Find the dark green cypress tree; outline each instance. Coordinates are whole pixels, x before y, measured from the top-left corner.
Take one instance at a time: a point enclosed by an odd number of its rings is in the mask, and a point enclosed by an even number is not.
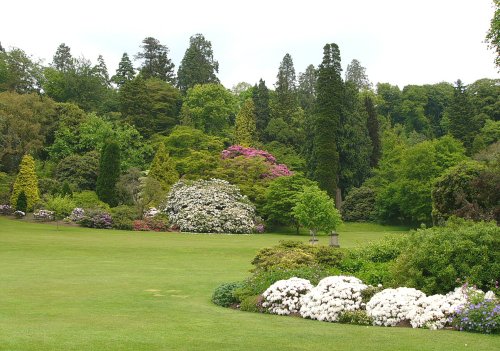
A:
[[[15,208],[17,211],[21,211],[25,213],[26,213],[27,209],[27,197],[24,191],[21,191],[18,196]]]
[[[379,126],[378,118],[372,98],[369,96],[365,96],[364,101],[365,108],[367,113],[367,126],[369,135],[371,140],[372,148],[372,152],[370,156],[370,165],[372,168],[377,166],[379,160],[381,156],[381,146]]]
[[[219,64],[213,57],[212,45],[210,41],[206,40],[202,34],[196,34],[190,38],[190,44],[184,55],[179,67],[177,74],[178,78],[178,86],[184,94],[188,89],[193,87],[197,84],[218,83],[220,82],[216,75],[219,69]]]
[[[340,131],[340,119],[342,111],[343,85],[341,74],[340,50],[336,44],[326,44],[324,47],[324,53],[323,60],[319,67],[318,72],[316,111],[313,121],[314,125],[314,143],[313,148],[308,164],[312,167],[311,172],[314,179],[317,180],[321,188],[326,191],[332,197],[336,197],[339,178],[340,167],[339,166],[339,153],[337,149],[337,144]]]
[[[269,122],[270,117],[269,96],[269,91],[264,81],[261,78],[258,85],[255,85],[252,94],[252,99],[254,103],[254,109],[256,121],[256,130],[257,136],[260,141],[265,141],[265,130]]]
[[[100,200],[108,204],[113,207],[118,204],[116,189],[116,184],[120,175],[120,150],[118,144],[114,142],[110,142],[103,147],[101,154],[98,179],[97,178],[96,192]]]

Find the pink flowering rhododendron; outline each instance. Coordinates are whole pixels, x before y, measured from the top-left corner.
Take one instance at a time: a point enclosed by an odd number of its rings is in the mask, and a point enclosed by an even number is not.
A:
[[[275,157],[273,155],[266,151],[238,145],[233,145],[222,151],[222,159],[231,159],[236,157],[241,156],[248,158],[256,157],[260,157],[264,158],[266,162],[269,166],[269,172],[262,174],[262,178],[275,178],[283,176],[289,176],[293,174],[288,168],[285,164],[278,164]]]

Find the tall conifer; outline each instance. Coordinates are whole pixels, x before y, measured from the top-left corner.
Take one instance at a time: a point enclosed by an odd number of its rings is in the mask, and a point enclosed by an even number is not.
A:
[[[324,47],[324,53],[323,60],[318,69],[317,97],[316,104],[316,112],[314,120],[314,143],[312,153],[308,163],[313,168],[311,171],[313,176],[318,182],[321,188],[326,191],[332,197],[336,197],[339,178],[340,167],[339,166],[339,153],[337,149],[337,145],[340,129],[340,121],[342,110],[343,86],[341,75],[341,69],[340,52],[337,44],[326,44]]]
[[[117,199],[116,184],[120,175],[120,150],[118,144],[114,142],[110,142],[104,146],[101,155],[99,169],[99,173],[96,186],[96,192],[100,200],[108,204],[113,207],[117,205],[118,201]]]
[[[40,199],[38,185],[38,179],[35,170],[35,161],[31,155],[25,155],[22,159],[20,166],[19,172],[16,178],[11,196],[11,205],[16,208],[19,195],[22,191],[25,193],[27,200],[27,210],[30,211],[32,210],[35,203]]]

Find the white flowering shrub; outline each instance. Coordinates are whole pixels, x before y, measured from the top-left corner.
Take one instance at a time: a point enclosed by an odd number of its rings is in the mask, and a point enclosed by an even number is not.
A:
[[[445,295],[438,294],[436,295],[426,296],[419,299],[413,309],[409,311],[408,318],[413,328],[425,327],[431,329],[441,329],[448,325],[450,321],[450,319],[460,307],[467,303],[469,298],[473,294],[485,294],[481,291],[470,287],[457,287],[454,291],[450,292]]]
[[[293,277],[286,280],[280,280],[271,285],[263,294],[264,301],[262,305],[265,308],[272,314],[284,315],[288,315],[291,313],[298,313],[300,309],[300,300],[302,296],[310,292],[313,287],[309,280]]]
[[[239,188],[226,181],[217,179],[201,180],[192,182],[180,181],[173,186],[162,209],[167,215],[170,221],[174,226],[178,226],[181,231],[186,232],[217,233],[252,233],[255,225],[255,208],[245,196],[241,194]]]
[[[375,294],[366,305],[367,314],[374,319],[374,325],[389,326],[396,326],[398,323],[410,320],[410,312],[416,308],[420,299],[421,299],[427,296],[422,292],[413,288],[400,287],[396,289],[385,289],[380,292]]]
[[[34,212],[33,215],[34,219],[39,220],[46,221],[50,221],[54,220],[55,216],[54,215],[54,211],[44,210],[45,209],[41,209],[39,210]]]
[[[302,317],[324,321],[334,322],[338,321],[339,317],[343,312],[359,310],[362,305],[362,299],[361,292],[368,287],[357,278],[349,276],[331,276],[323,279],[307,294],[302,297],[301,304],[300,313]]]

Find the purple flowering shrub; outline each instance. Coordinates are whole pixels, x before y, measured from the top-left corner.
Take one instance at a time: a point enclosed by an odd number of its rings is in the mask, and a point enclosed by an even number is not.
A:
[[[84,217],[80,220],[80,224],[85,227],[93,228],[108,229],[112,228],[112,218],[110,214],[106,212],[96,209],[86,210]]]
[[[266,164],[269,166],[269,170],[261,175],[262,178],[267,178],[271,179],[283,176],[289,176],[293,174],[288,168],[285,164],[278,164],[275,157],[267,151],[256,149],[249,147],[245,147],[238,145],[233,145],[222,151],[221,159],[233,159],[237,157],[242,156],[246,158],[261,157],[265,160]]]
[[[453,320],[453,325],[458,329],[462,331],[466,331],[484,333],[500,333],[500,301],[493,299],[485,299],[476,303],[472,302],[465,304],[457,309],[455,318]]]

